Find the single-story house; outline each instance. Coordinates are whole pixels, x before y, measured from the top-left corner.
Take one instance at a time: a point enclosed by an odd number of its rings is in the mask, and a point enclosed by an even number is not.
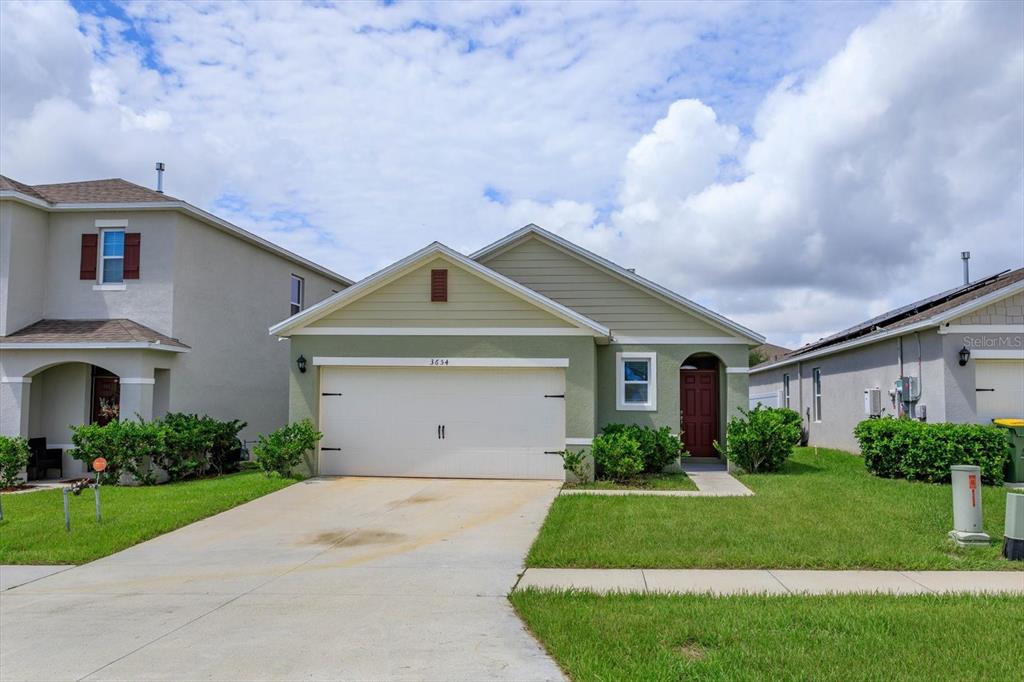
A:
[[[749,387],[751,404],[789,407],[800,412],[811,445],[857,451],[858,446],[852,432],[857,423],[868,418],[886,415],[905,416],[929,422],[988,423],[995,417],[1024,417],[1024,268],[1000,273],[930,297],[889,312],[751,369]]]
[[[318,304],[271,327],[270,334],[291,339],[290,420],[311,419],[325,435],[307,468],[321,475],[354,475],[564,479],[561,450],[588,447],[603,425],[616,422],[671,427],[692,454],[714,456],[713,441],[722,439],[726,419],[747,404],[748,351],[765,340],[759,334],[537,226],[529,225],[467,257],[437,241]]]

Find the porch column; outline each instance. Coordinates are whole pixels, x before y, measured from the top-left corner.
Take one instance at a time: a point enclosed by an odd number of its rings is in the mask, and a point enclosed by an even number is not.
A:
[[[0,435],[28,437],[29,427],[29,413],[31,378],[27,377],[5,377],[0,377]]]
[[[120,399],[119,418],[123,420],[135,420],[142,419],[149,422],[153,417],[153,399],[155,379],[146,377],[123,377],[119,379],[120,387]]]
[[[740,416],[739,409],[749,407],[749,367],[726,367],[726,406],[725,423],[734,416]],[[727,464],[728,471],[734,471],[735,467],[730,459]],[[727,438],[726,429],[723,427],[722,436],[724,442]]]

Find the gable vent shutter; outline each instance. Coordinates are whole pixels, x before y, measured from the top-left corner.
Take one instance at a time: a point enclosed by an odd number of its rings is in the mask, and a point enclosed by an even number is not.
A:
[[[431,269],[431,302],[447,302],[448,298],[448,269]]]
[[[125,233],[124,258],[124,279],[139,279],[140,275],[140,257],[141,233]]]
[[[94,233],[90,234],[82,234],[81,243],[80,276],[80,280],[95,280],[97,275],[98,235]]]

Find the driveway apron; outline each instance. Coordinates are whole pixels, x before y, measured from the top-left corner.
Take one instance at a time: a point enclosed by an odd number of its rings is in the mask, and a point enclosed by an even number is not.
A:
[[[557,482],[363,478],[309,480],[111,556],[0,593],[0,677],[7,680],[353,680],[401,679],[530,680],[563,679],[558,668],[522,625],[505,598],[522,568],[524,557],[559,487]]]

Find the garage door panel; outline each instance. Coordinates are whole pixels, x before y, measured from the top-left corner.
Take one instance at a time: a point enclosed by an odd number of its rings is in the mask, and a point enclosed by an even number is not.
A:
[[[341,396],[321,396],[322,447],[341,449],[321,451],[320,472],[327,475],[354,475],[562,479],[564,475],[560,456],[548,453],[565,448],[565,399],[544,396],[564,394],[564,369],[552,368],[323,367],[320,385],[323,393],[341,393]],[[438,438],[437,426],[444,425],[444,438]]]
[[[994,418],[1024,418],[1024,360],[1001,360],[979,359],[975,364],[976,410],[979,423],[988,423]]]

